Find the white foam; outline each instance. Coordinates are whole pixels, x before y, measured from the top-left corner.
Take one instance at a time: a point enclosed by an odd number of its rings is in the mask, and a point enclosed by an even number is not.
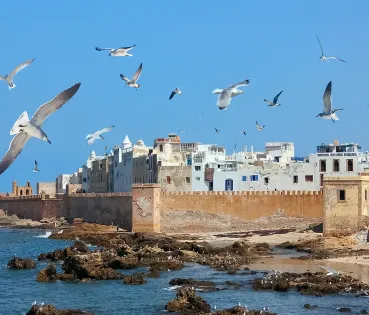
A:
[[[44,234],[36,236],[38,238],[47,238],[53,233],[49,231],[48,231]]]
[[[179,285],[175,285],[167,288],[163,288],[163,289],[168,291],[172,291],[177,290],[175,289],[182,287]]]

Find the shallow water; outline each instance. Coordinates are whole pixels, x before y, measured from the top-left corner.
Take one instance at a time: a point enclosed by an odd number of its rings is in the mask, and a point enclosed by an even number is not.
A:
[[[95,312],[96,315],[127,314],[135,315],[144,314],[165,314],[164,310],[166,302],[175,297],[175,290],[170,290],[168,283],[174,277],[190,277],[198,279],[211,280],[218,284],[222,284],[229,279],[247,285],[239,290],[228,290],[206,293],[200,293],[212,306],[216,305],[218,310],[236,305],[240,302],[252,309],[260,309],[267,304],[272,311],[282,315],[293,314],[338,314],[336,307],[350,307],[353,314],[358,314],[362,308],[369,310],[369,298],[358,298],[353,295],[344,295],[319,298],[300,295],[294,291],[285,293],[269,292],[256,292],[251,289],[251,281],[262,274],[250,275],[228,275],[222,272],[218,272],[204,266],[191,264],[182,270],[162,273],[161,278],[155,279],[148,278],[146,285],[132,286],[123,284],[122,281],[99,281],[88,283],[67,283],[63,282],[47,283],[39,283],[35,281],[38,271],[46,266],[47,262],[37,262],[37,270],[10,270],[6,268],[7,261],[14,255],[22,257],[30,257],[36,259],[39,253],[50,251],[70,245],[72,241],[53,240],[36,236],[45,235],[45,231],[0,229],[0,314],[25,314],[30,308],[33,301],[42,302],[46,304],[53,304],[59,308],[75,308]],[[306,310],[302,307],[305,303],[318,304],[318,310]],[[126,274],[135,272],[135,270],[123,270]],[[60,268],[60,264],[56,267]]]

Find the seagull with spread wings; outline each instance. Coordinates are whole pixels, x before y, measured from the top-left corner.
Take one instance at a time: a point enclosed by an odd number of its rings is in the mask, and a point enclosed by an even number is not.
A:
[[[331,119],[335,124],[335,121],[339,119],[336,114],[337,111],[340,111],[344,109],[332,109],[332,100],[331,96],[332,88],[332,81],[330,81],[327,86],[323,95],[323,99],[324,107],[323,112],[318,114],[316,117],[319,117],[325,119]]]
[[[33,173],[35,173],[39,172],[38,165],[37,161],[35,159],[34,163],[35,162],[34,166]]]
[[[126,86],[134,87],[137,90],[140,86],[141,85],[137,83],[137,81],[139,78],[141,74],[142,70],[142,62],[139,67],[136,71],[131,80],[127,78],[127,77],[122,74],[120,74],[121,79],[125,81],[126,83],[125,87]]]
[[[325,274],[328,276],[335,276],[340,275],[340,272],[332,269],[325,266],[319,265],[320,268],[321,266],[321,268],[326,270],[327,271],[329,272]]]
[[[216,133],[219,133],[221,131],[219,129],[215,128],[214,128]]]
[[[318,36],[319,35],[316,35],[321,49],[321,55],[319,59],[323,61],[325,61],[329,62],[329,59],[333,59],[338,60],[342,62],[346,62],[345,61],[341,59],[334,56],[325,56],[324,53],[320,40]]]
[[[236,96],[245,92],[237,88],[241,86],[247,86],[251,80],[247,79],[245,80],[235,84],[233,84],[228,87],[224,89],[214,89],[212,93],[216,94],[220,94],[217,103],[218,109],[223,110],[227,109],[230,104],[232,97]]]
[[[176,94],[181,95],[182,93],[178,87],[176,87],[176,89],[172,91],[170,96],[169,99],[170,101]]]
[[[92,134],[88,134],[86,137],[87,140],[88,138],[88,145],[89,145],[93,144],[95,140],[100,139],[105,140],[103,136],[102,138],[102,134],[108,132],[112,130],[115,126],[114,125],[109,127],[108,127],[101,130],[97,131],[96,132]]]
[[[110,51],[109,56],[125,57],[126,56],[134,56],[131,54],[127,52],[137,45],[133,45],[128,47],[110,48],[102,48],[96,47],[94,48],[98,51]]]
[[[46,118],[59,109],[74,96],[80,87],[81,83],[77,83],[68,89],[62,92],[50,101],[40,106],[30,120],[26,111],[22,113],[11,129],[10,135],[14,135],[7,152],[0,163],[0,175],[10,166],[21,152],[27,141],[32,137],[38,138],[38,139],[50,142],[47,136],[41,127]]]
[[[3,80],[7,82],[9,86],[9,90],[15,88],[16,86],[13,81],[14,78],[17,73],[32,63],[35,59],[36,58],[34,58],[30,60],[18,65],[10,74],[11,75],[6,74],[5,76],[0,76],[0,80]]]
[[[273,101],[270,101],[266,99],[263,100],[269,104],[268,107],[277,107],[281,105],[282,104],[278,103],[277,104],[279,96],[282,94],[283,90],[281,92],[274,97]]]
[[[264,129],[265,125],[262,126],[258,124],[257,120],[256,123],[256,127],[258,131],[260,131]]]

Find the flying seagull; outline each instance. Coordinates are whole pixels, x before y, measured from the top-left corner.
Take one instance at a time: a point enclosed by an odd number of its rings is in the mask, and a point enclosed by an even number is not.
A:
[[[32,59],[21,64],[16,67],[10,74],[11,75],[6,74],[5,76],[0,76],[0,80],[2,80],[7,81],[7,82],[9,86],[9,90],[15,88],[16,86],[13,81],[14,78],[16,74],[24,68],[31,64],[35,59],[34,57],[33,59]]]
[[[346,62],[345,61],[341,59],[334,56],[325,56],[323,50],[320,40],[318,36],[319,35],[316,35],[321,49],[321,55],[319,59],[323,61],[325,61],[329,62],[329,59],[333,59],[338,60],[342,62]]]
[[[272,102],[266,99],[263,100],[268,103],[269,103],[268,107],[277,107],[281,105],[282,104],[278,103],[277,104],[279,96],[282,94],[283,90],[280,93],[275,96]]]
[[[246,132],[243,130],[244,131],[240,132],[246,136]]]
[[[330,119],[334,122],[339,119],[336,114],[337,111],[344,110],[342,109],[336,109],[332,110],[332,100],[331,96],[332,86],[332,82],[330,81],[327,86],[323,95],[324,108],[322,113],[320,113],[315,117],[320,117],[324,119]]]
[[[232,97],[233,97],[245,92],[241,90],[237,87],[248,85],[250,81],[251,80],[247,79],[245,80],[240,82],[232,85],[224,89],[214,89],[212,93],[216,94],[220,94],[218,100],[217,105],[221,111],[222,110],[227,109],[230,104]]]
[[[0,175],[10,166],[21,152],[27,141],[32,137],[34,137],[51,143],[45,133],[41,128],[42,125],[46,118],[59,109],[74,96],[80,87],[81,83],[77,83],[68,89],[62,92],[50,101],[40,106],[33,116],[31,120],[29,120],[27,112],[23,112],[16,122],[14,124],[10,132],[10,135],[14,135],[7,152],[0,163]]]
[[[201,120],[203,119],[204,115],[204,113],[202,113],[202,115],[198,117],[196,117],[196,119]],[[368,106],[369,106],[369,105],[368,104]]]
[[[214,128],[216,133],[219,133],[221,131],[219,129],[215,128]]]
[[[38,165],[37,161],[35,159],[34,170],[33,168],[33,173],[35,173],[39,172]]]
[[[107,50],[110,51],[109,56],[118,56],[116,57],[124,56],[133,56],[133,55],[128,53],[128,51],[132,49],[132,48],[136,46],[137,45],[133,45],[128,47],[112,48],[102,48],[96,47],[94,48],[98,51],[103,51]]]
[[[264,129],[265,125],[262,126],[258,124],[257,120],[256,122],[256,126],[258,131],[260,131]]]
[[[188,132],[186,130],[182,130],[178,129],[177,131],[182,134]]]
[[[236,150],[237,144],[237,142],[234,146],[234,150]]]
[[[106,140],[102,136],[101,134],[111,131],[115,126],[114,125],[109,127],[108,127],[101,130],[97,131],[96,132],[92,134],[88,134],[85,139],[88,139],[88,145],[89,145],[93,144],[95,140],[99,139]]]
[[[328,276],[332,276],[330,275],[336,276],[340,274],[340,272],[324,266],[319,265],[319,267],[320,267],[326,270],[327,271],[329,272],[325,274]]]
[[[139,67],[136,71],[131,80],[126,77],[122,74],[120,74],[120,77],[126,82],[126,86],[134,87],[137,90],[140,86],[140,84],[136,83],[140,76],[142,69],[142,62]]]
[[[169,98],[170,101],[176,94],[181,95],[182,93],[178,87],[177,86],[175,90],[171,92],[171,94]]]

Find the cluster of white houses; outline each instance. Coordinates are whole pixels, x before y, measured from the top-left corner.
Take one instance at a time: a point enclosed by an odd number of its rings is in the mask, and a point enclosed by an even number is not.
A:
[[[159,138],[155,140],[153,147],[147,147],[141,139],[132,145],[127,135],[121,145],[114,147],[111,151],[99,156],[92,150],[85,165],[75,173],[71,175],[58,175],[55,193],[64,193],[67,183],[83,184],[81,192],[130,192],[133,183],[160,183],[163,190],[172,191],[240,191],[295,190],[316,191],[321,189],[324,175],[333,176],[353,176],[369,170],[368,154],[360,151],[360,146],[352,143],[348,144],[322,144],[317,147],[317,152],[303,158],[295,158],[294,143],[287,142],[266,143],[265,152],[254,152],[252,146],[249,152],[246,146],[243,151],[227,155],[224,147],[209,144],[189,143],[181,143],[180,137],[171,133],[167,138]]]

